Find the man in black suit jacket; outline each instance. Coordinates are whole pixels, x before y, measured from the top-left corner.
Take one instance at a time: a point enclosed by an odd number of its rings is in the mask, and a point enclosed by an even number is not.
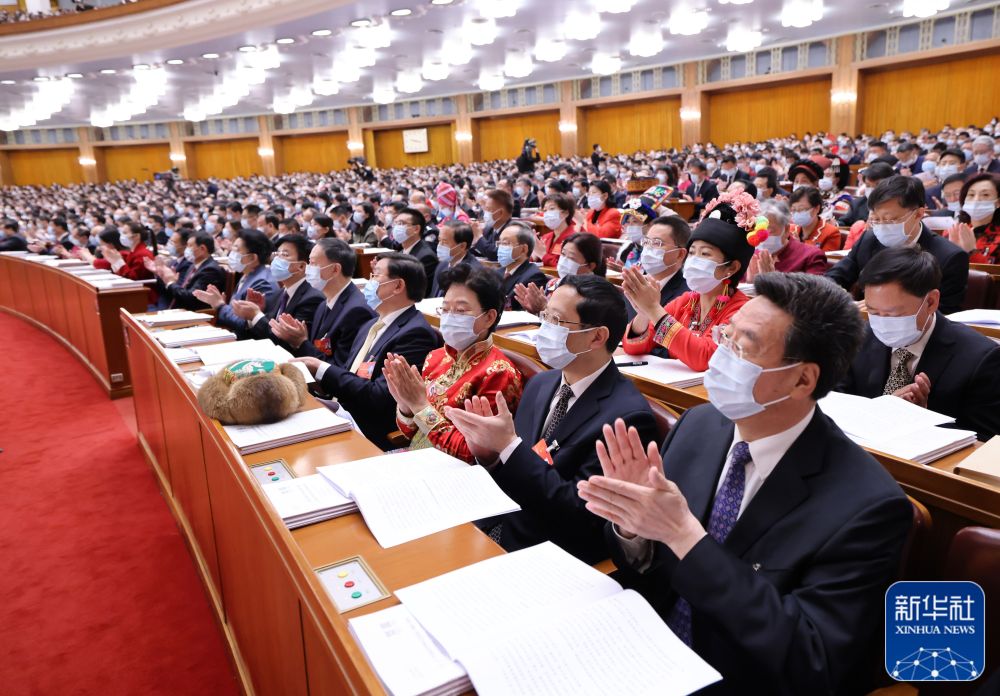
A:
[[[27,251],[27,241],[18,234],[19,224],[13,220],[4,220],[2,226],[0,226],[0,251]]]
[[[697,220],[707,204],[719,196],[719,191],[716,183],[708,178],[708,174],[704,163],[700,160],[694,159],[688,164],[688,172],[691,179],[691,185],[684,194],[684,199],[695,202],[695,211],[692,219]]]
[[[585,510],[575,485],[601,469],[593,447],[603,424],[621,418],[648,439],[654,436],[657,428],[647,401],[613,363],[612,354],[625,331],[624,300],[619,290],[602,277],[571,276],[550,296],[547,307],[549,318],[559,317],[560,324],[543,323],[538,343],[540,357],[556,368],[529,379],[514,419],[498,395],[496,416],[485,399],[476,399],[470,410],[446,409],[445,414],[464,435],[472,453],[489,469],[498,485],[522,507],[520,511],[479,523],[505,550],[512,551],[550,540],[589,564],[608,558],[600,519]],[[573,332],[560,340],[561,326]]]
[[[535,285],[540,289],[544,288],[549,278],[539,267],[530,262],[530,255],[535,243],[535,233],[520,222],[513,222],[505,227],[498,238],[497,249],[498,260],[503,277],[502,288],[505,298],[505,309],[519,311],[523,309],[515,296],[514,289],[517,285]]]
[[[500,235],[512,219],[514,208],[514,199],[508,191],[501,189],[491,189],[486,192],[483,207],[484,216],[481,235],[475,242],[472,248],[472,255],[493,261],[497,261],[497,245]]]
[[[659,451],[622,426],[605,430],[607,445],[598,445],[604,473],[578,486],[588,508],[610,521],[606,533],[622,583],[642,593],[681,639],[721,673],[724,679],[699,694],[866,694],[879,633],[885,592],[896,576],[913,512],[902,490],[878,462],[849,439],[815,404],[843,377],[860,341],[863,324],[848,295],[822,279],[808,274],[769,273],[757,276],[755,297],[736,313],[704,379],[711,404],[690,409],[682,416]]]
[[[660,304],[665,307],[668,303],[689,289],[683,277],[682,269],[687,255],[687,248],[691,233],[691,229],[687,222],[677,216],[661,216],[651,221],[648,229],[644,235],[645,240],[640,262],[645,273],[660,284]],[[636,310],[627,302],[627,314],[629,323],[636,317]],[[653,354],[668,358],[667,350],[657,345]]]
[[[300,235],[289,235],[284,237],[272,257],[270,268],[272,276],[278,285],[279,297],[267,303],[267,309],[256,305],[252,318],[248,320],[249,334],[254,338],[269,338],[273,340],[281,340],[271,331],[270,322],[282,315],[286,315],[307,325],[311,323],[318,306],[324,301],[324,296],[304,280],[311,246],[307,239]]]
[[[419,262],[407,254],[392,252],[381,257],[375,264],[369,291],[366,285],[366,297],[377,313],[377,317],[359,329],[347,361],[342,365],[321,361],[314,357],[296,358],[306,363],[324,391],[336,399],[352,416],[364,435],[377,446],[385,450],[392,448],[387,436],[396,430],[395,417],[396,402],[389,392],[383,370],[385,359],[390,354],[401,356],[410,364],[422,367],[427,354],[442,344],[440,336],[426,321],[413,304],[423,298],[426,280]]]
[[[888,249],[875,257],[865,268],[860,277],[870,323],[862,347],[839,391],[872,398],[891,393],[916,404],[956,418],[955,427],[976,431],[982,441],[1000,433],[1000,345],[969,327],[952,322],[936,310],[940,299],[940,271],[934,256],[915,248]],[[914,317],[905,333],[892,331],[893,318]]]
[[[862,170],[859,176],[869,192],[873,191],[879,182],[895,175],[892,166],[883,162],[872,164]],[[849,227],[859,220],[867,220],[869,215],[868,197],[864,195],[852,197],[849,210],[837,220],[839,225]]]
[[[337,239],[321,239],[312,249],[305,279],[313,288],[322,292],[323,299],[316,307],[310,323],[285,314],[271,320],[270,327],[275,337],[282,341],[297,357],[314,357],[344,367],[351,356],[351,350],[359,329],[377,316],[352,280],[356,264],[356,253],[344,241]]]
[[[477,269],[482,267],[478,259],[470,253],[473,239],[473,232],[471,227],[468,223],[455,221],[447,223],[440,228],[440,236],[437,248],[437,256],[439,260],[434,274],[430,297],[444,297],[444,290],[441,286],[441,276],[448,269],[463,263]]]
[[[185,255],[193,264],[183,281],[179,281],[177,272],[166,265],[158,266],[156,271],[158,276],[157,292],[169,299],[169,307],[196,310],[206,309],[210,306],[195,297],[195,291],[204,291],[211,285],[221,289],[226,287],[226,276],[223,270],[213,258],[214,240],[212,236],[202,231],[188,237]]]
[[[922,183],[914,177],[893,176],[880,182],[869,196],[868,205],[872,213],[869,228],[851,249],[850,253],[827,271],[826,276],[850,292],[867,263],[877,254],[892,246],[918,246],[936,258],[942,270],[940,309],[947,315],[960,310],[963,304],[967,285],[969,266],[969,255],[961,248],[926,228],[921,221],[925,211],[925,195]]]
[[[427,226],[426,218],[415,208],[404,208],[393,218],[393,225],[391,233],[392,239],[399,247],[401,251],[414,257],[420,262],[424,269],[426,278],[426,291],[429,297],[438,262],[437,256],[428,244],[423,240]]]

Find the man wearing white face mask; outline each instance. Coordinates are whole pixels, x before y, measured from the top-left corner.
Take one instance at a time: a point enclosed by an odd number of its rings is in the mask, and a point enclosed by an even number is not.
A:
[[[940,271],[934,256],[913,247],[886,250],[874,258],[861,274],[869,325],[863,345],[839,391],[872,398],[892,394],[918,405],[956,418],[955,427],[976,431],[982,441],[1000,433],[1000,345],[969,327],[951,321],[938,312]]]
[[[444,289],[441,279],[442,273],[460,264],[465,264],[475,268],[481,268],[479,261],[469,253],[473,239],[473,232],[470,225],[464,222],[452,221],[441,226],[437,252],[438,263],[433,278],[430,297],[444,297]]]
[[[772,273],[757,278],[754,296],[723,329],[705,381],[710,404],[687,410],[659,449],[620,424],[603,429],[606,442],[596,445],[604,473],[578,485],[589,510],[607,519],[606,533],[621,584],[641,592],[679,637],[722,674],[723,682],[710,689],[712,694],[741,694],[752,684],[754,693],[868,693],[873,674],[869,668],[888,586],[894,581],[913,513],[905,494],[884,468],[824,415],[816,403],[842,379],[861,341],[862,321],[846,292],[813,275]]]
[[[980,135],[973,140],[972,145],[972,160],[969,167],[964,171],[967,177],[972,175],[985,173],[1000,174],[1000,160],[996,159],[994,147],[995,143],[993,137],[986,135]]]
[[[874,256],[888,248],[904,246],[917,247],[932,254],[937,260],[942,270],[941,297],[941,312],[949,314],[961,309],[966,290],[970,258],[962,249],[926,228],[922,221],[925,211],[925,193],[922,184],[918,179],[896,175],[879,182],[868,198],[869,217],[867,229],[846,257],[831,267],[825,276],[847,290],[853,287],[863,269]]]
[[[659,301],[661,306],[665,306],[689,290],[688,286],[681,271],[687,256],[687,249],[691,234],[691,229],[687,222],[678,216],[663,216],[653,219],[645,235],[641,249],[640,265],[644,273],[658,284],[660,289]],[[628,317],[631,322],[637,311],[628,303]]]
[[[217,324],[233,331],[241,339],[249,336],[249,321],[235,312],[232,303],[249,299],[262,309],[266,310],[277,297],[277,286],[265,263],[271,254],[271,246],[263,232],[243,229],[235,240],[228,257],[230,270],[242,274],[229,304],[226,303],[224,295],[218,287],[210,285],[204,290],[195,290],[193,295],[217,311]]]
[[[603,540],[602,521],[585,510],[575,484],[600,470],[594,446],[603,424],[621,418],[649,440],[657,431],[648,403],[632,383],[619,372],[611,357],[625,329],[625,306],[620,291],[602,277],[570,276],[552,295],[535,343],[541,359],[554,369],[535,375],[527,384],[515,418],[501,398],[467,400],[464,409],[445,407],[444,414],[464,436],[472,455],[491,472],[498,485],[521,506],[521,511],[479,523],[505,550],[512,551],[550,540],[589,564],[606,558],[609,552]]]
[[[405,208],[395,215],[391,232],[392,239],[399,247],[401,251],[414,257],[421,263],[425,271],[427,280],[426,291],[430,294],[432,287],[432,283],[438,264],[438,258],[435,253],[423,239],[426,228],[426,219],[418,210],[411,208]]]

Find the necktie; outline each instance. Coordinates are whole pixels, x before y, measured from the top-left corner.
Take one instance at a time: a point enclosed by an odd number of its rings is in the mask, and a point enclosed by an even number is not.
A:
[[[277,317],[281,315],[285,310],[287,305],[288,297],[288,293],[285,291],[281,291],[281,297],[276,312],[274,316]]]
[[[374,343],[376,334],[385,326],[380,317],[372,326],[369,330],[368,334],[364,343],[354,360],[349,371],[353,373],[357,373],[358,369],[366,359],[368,354]]]
[[[549,423],[543,435],[543,439],[548,442],[554,433],[557,427],[566,414],[569,400],[574,396],[572,390],[567,384],[561,386],[556,404],[551,416]]]
[[[913,378],[908,369],[908,362],[915,356],[904,348],[898,348],[893,351],[893,357],[897,359],[896,366],[891,372],[885,386],[883,393],[885,395],[890,395],[899,389],[912,383]]]
[[[740,441],[736,443],[732,450],[730,466],[726,476],[715,497],[707,531],[720,545],[725,541],[737,521],[745,490],[746,465],[752,461],[747,442]],[[666,623],[684,643],[690,646],[692,641],[692,620],[690,603],[679,597]]]

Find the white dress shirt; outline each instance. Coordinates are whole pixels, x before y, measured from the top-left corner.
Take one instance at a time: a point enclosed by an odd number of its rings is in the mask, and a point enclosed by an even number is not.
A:
[[[605,370],[613,360],[609,360],[596,370],[570,385],[572,395],[567,403],[566,409],[567,414],[575,403]],[[549,403],[547,415],[542,428],[543,434],[551,420],[563,385],[568,385],[563,372],[559,385]],[[521,437],[516,437],[499,453],[500,460],[505,463],[514,450],[522,441]]]
[[[349,280],[343,287],[328,300],[326,300],[326,304],[328,308],[332,310],[334,306],[339,298],[351,283]]]
[[[380,328],[373,339],[371,345],[374,346],[385,332],[400,315],[413,305],[407,305],[402,308],[394,311],[379,319],[384,325]],[[315,377],[317,381],[321,380],[323,376],[329,367],[329,363],[321,361],[316,373]],[[352,365],[357,356],[353,354],[347,362],[348,366]]]
[[[928,328],[918,340],[914,343],[903,347],[914,356],[908,360],[906,367],[908,374],[912,377],[919,361],[934,330],[936,323],[936,313],[931,315],[931,319]],[[890,375],[894,371],[898,364],[899,360],[893,349],[890,359]]]

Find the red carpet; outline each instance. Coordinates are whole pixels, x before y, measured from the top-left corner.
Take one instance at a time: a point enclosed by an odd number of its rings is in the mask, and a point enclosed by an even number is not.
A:
[[[240,693],[222,639],[185,544],[128,427],[90,373],[53,338],[21,321],[0,312],[0,354],[7,361],[0,387],[0,468],[4,479],[0,492],[0,652],[0,691],[4,696],[194,694],[228,695]]]

